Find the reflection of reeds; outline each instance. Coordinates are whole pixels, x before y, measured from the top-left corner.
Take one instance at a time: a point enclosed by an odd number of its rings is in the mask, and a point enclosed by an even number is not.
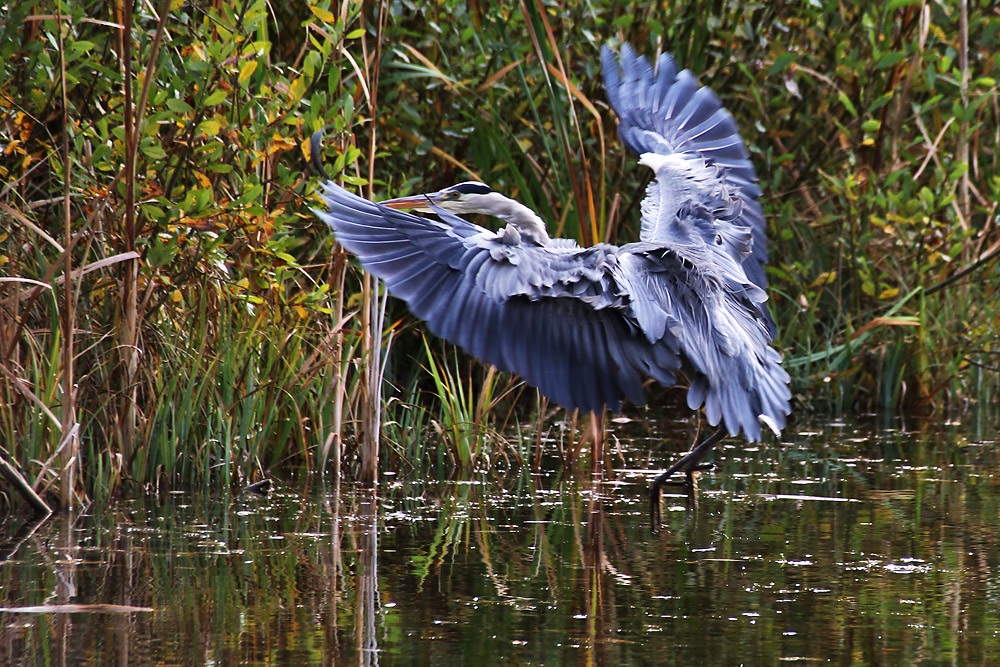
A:
[[[381,664],[446,650],[468,663],[472,652],[509,651],[515,640],[526,646],[511,658],[524,663],[572,662],[590,656],[595,664],[655,663],[667,654],[687,663],[710,652],[720,664],[750,653],[764,665],[792,656],[839,656],[869,664],[891,655],[905,662],[943,662],[958,653],[991,665],[996,655],[997,510],[996,447],[928,423],[925,432],[819,428],[811,436],[786,438],[781,448],[727,448],[697,514],[668,513],[669,529],[651,537],[639,483],[600,484],[576,475],[522,473],[446,482],[403,480],[373,492],[313,477],[273,491],[269,498],[230,495],[225,490],[143,497],[98,513],[58,513],[42,524],[4,525],[0,594],[2,613],[25,612],[0,626],[0,644],[27,664],[42,663],[64,646],[78,663],[128,650],[132,661],[246,663],[284,661],[355,663],[377,645]],[[66,636],[56,634],[59,613],[99,610],[102,616],[73,616]],[[646,454],[630,447],[623,454],[632,461]]]

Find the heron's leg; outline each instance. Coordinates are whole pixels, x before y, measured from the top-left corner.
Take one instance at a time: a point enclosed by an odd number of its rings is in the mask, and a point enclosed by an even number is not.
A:
[[[651,518],[654,529],[659,525],[660,513],[661,490],[664,485],[681,485],[691,490],[695,488],[694,472],[710,468],[712,464],[700,464],[701,459],[720,441],[727,435],[725,428],[720,426],[717,430],[674,463],[668,470],[655,478],[651,486],[650,496],[651,502]],[[677,471],[685,472],[685,480],[681,482],[667,481]]]

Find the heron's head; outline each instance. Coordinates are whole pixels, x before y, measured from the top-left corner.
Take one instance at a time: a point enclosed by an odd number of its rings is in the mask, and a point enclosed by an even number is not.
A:
[[[382,201],[381,205],[395,209],[407,209],[434,213],[434,207],[455,215],[472,214],[482,214],[495,217],[513,225],[522,237],[539,244],[545,244],[551,241],[546,231],[544,222],[528,207],[495,191],[484,183],[469,181],[451,186],[440,191]]]
[[[481,213],[494,216],[498,209],[507,198],[480,182],[470,181],[454,185],[439,191],[392,199],[380,202],[384,206],[395,209],[405,209],[428,212],[432,212],[432,204],[448,212],[456,214],[466,214]]]

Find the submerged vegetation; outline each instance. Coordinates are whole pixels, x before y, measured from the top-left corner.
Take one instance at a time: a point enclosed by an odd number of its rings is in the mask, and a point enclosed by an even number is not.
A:
[[[782,3],[649,4],[636,2],[522,3],[509,7],[459,2],[174,2],[117,5],[93,0],[0,2],[0,457],[15,463],[33,488],[62,502],[181,482],[241,484],[287,462],[375,479],[377,434],[384,432],[381,465],[482,467],[500,461],[537,462],[550,407],[517,382],[424,337],[411,317],[361,274],[313,217],[315,179],[302,155],[311,132],[327,127],[325,161],[330,175],[375,198],[434,189],[473,177],[536,208],[556,235],[621,243],[635,239],[644,174],[614,137],[615,121],[599,88],[598,49],[606,40],[628,40],[641,52],[669,51],[716,91],[736,118],[759,172],[770,229],[772,307],[800,409],[945,411],[998,403],[1000,230],[1000,16],[992,2]],[[574,459],[579,443],[569,443],[563,458]],[[513,443],[502,437],[515,429],[525,437]]]

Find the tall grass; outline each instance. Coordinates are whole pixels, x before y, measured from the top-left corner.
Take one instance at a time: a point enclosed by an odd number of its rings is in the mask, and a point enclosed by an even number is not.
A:
[[[426,372],[434,382],[434,393],[440,406],[439,416],[431,418],[431,427],[437,432],[445,446],[453,465],[462,470],[488,468],[493,456],[507,456],[507,443],[504,433],[513,420],[511,397],[518,395],[523,388],[520,383],[504,383],[494,367],[483,368],[483,378],[478,383],[460,361],[454,348],[440,358],[433,352],[426,338],[423,342],[426,355]],[[518,449],[510,449],[513,455],[520,460]]]
[[[358,366],[335,356],[354,354],[357,335],[342,287],[345,262],[328,260],[329,240],[309,227],[299,142],[333,115],[342,119],[337,140],[352,149],[355,84],[344,83],[347,35],[360,7],[344,2],[338,16],[318,4],[276,26],[260,0],[214,6],[126,5],[120,15],[103,2],[54,3],[41,0],[14,5],[2,23],[0,105],[5,121],[0,262],[11,279],[2,284],[3,401],[0,419],[5,447],[36,487],[56,491],[63,506],[87,495],[110,496],[125,484],[152,486],[184,479],[239,484],[290,458],[316,464],[316,441],[343,430],[343,399],[357,384]],[[314,42],[309,51],[275,37],[284,27]]]
[[[327,126],[326,161],[332,176],[374,197],[429,190],[476,177],[537,209],[556,233],[586,242],[635,240],[645,175],[614,137],[615,120],[604,102],[597,59],[601,43],[630,41],[644,54],[668,49],[718,92],[738,121],[760,176],[771,233],[770,293],[800,408],[944,410],[998,402],[997,293],[1000,109],[999,17],[984,4],[953,12],[938,3],[906,2],[857,6],[834,2],[658,6],[636,2],[551,5],[525,0],[512,7],[448,0],[419,6],[320,1],[278,6],[255,0],[233,4],[112,6],[92,0],[13,3],[0,22],[0,115],[3,119],[0,191],[0,430],[7,456],[33,485],[63,503],[181,482],[242,484],[288,462],[376,481],[380,467],[439,466],[474,469],[503,458],[525,459],[524,443],[509,448],[498,435],[510,427],[543,433],[535,417],[553,415],[529,393],[506,394],[509,380],[422,339],[402,307],[362,275],[307,211],[317,200],[299,148],[313,131]],[[575,461],[586,439],[570,438],[563,458]],[[392,446],[379,452],[380,433],[389,434]]]

